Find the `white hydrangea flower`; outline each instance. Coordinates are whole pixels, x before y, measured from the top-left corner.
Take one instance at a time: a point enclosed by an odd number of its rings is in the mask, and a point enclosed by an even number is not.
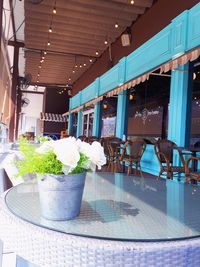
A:
[[[80,155],[77,143],[75,138],[71,137],[67,138],[66,138],[55,141],[54,148],[54,150],[53,150],[57,157],[57,159],[61,161],[63,165],[66,165],[67,167],[71,167],[72,169],[76,167],[78,162],[80,158]]]
[[[91,145],[87,143],[83,142],[82,143],[80,148],[80,152],[81,152],[86,155],[89,159],[89,161],[86,167],[88,168],[88,167],[92,169],[94,171],[97,165],[100,170],[101,168],[101,166],[105,164],[106,164],[106,158],[104,152],[104,150],[100,143],[96,141],[94,141]]]
[[[40,147],[36,149],[36,152],[41,154],[46,153],[50,151],[53,151],[53,149],[55,141],[51,140],[49,141],[45,141]]]

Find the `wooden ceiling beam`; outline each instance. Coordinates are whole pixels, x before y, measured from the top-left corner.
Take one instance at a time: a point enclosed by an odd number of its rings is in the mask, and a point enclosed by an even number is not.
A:
[[[135,6],[148,7],[148,8],[152,6],[153,2],[153,0],[134,0],[134,4]],[[122,5],[126,4],[124,5],[130,5],[130,0],[109,0],[109,2],[122,4]],[[99,0],[102,1],[104,0]]]
[[[81,12],[77,12],[72,10],[66,10],[66,12],[55,16],[54,17],[54,21],[59,21],[62,23],[63,23],[68,19],[72,18],[90,21],[91,23],[96,22],[102,23],[102,22],[106,23],[113,24],[117,21],[116,20],[120,21],[120,22],[125,24],[130,23],[130,21],[134,20],[136,14],[131,15],[127,16],[122,15],[122,16],[118,14],[116,17],[112,18],[111,16],[99,15],[91,13],[86,14]],[[52,8],[51,10],[47,12],[48,11],[43,12],[43,11],[44,10],[38,9],[34,11],[32,10],[31,12],[32,14],[36,14],[40,15],[40,19],[43,16],[47,15],[48,19],[46,20],[50,22],[51,20]],[[30,12],[26,12],[28,13],[25,16],[27,22],[30,15]],[[63,14],[63,16],[61,15],[62,14]]]
[[[26,38],[29,38],[33,36],[42,36],[48,40],[48,36],[50,40],[52,36],[55,39],[59,39],[63,41],[64,40],[68,41],[68,39],[71,40],[73,40],[79,43],[80,42],[86,43],[84,42],[94,43],[103,44],[105,39],[106,38],[105,33],[100,36],[100,35],[89,34],[85,32],[86,33],[79,33],[81,34],[71,31],[69,32],[64,30],[62,35],[62,31],[55,31],[49,35],[48,32],[43,31],[43,27],[40,27],[40,29],[38,31],[36,25],[33,26],[28,26],[26,29],[25,34]],[[115,40],[117,36],[112,36],[108,39],[112,41],[111,42]]]
[[[69,14],[74,15],[72,16],[76,18],[83,17],[89,17],[97,16],[103,19],[110,18],[115,21],[117,19],[122,19],[126,21],[131,17],[135,14],[142,14],[145,12],[145,8],[141,7],[130,6],[129,11],[127,12],[124,5],[124,7],[120,9],[122,10],[117,10],[114,8],[112,3],[109,8],[107,7],[101,8],[103,7],[87,6],[84,4],[78,4],[75,2],[66,1],[65,5],[60,5],[58,4],[62,2],[57,1],[56,6],[58,15],[64,17],[68,17]],[[47,5],[45,1],[39,6],[33,6],[33,8],[31,8],[31,13],[37,12],[39,9],[39,11],[44,13],[45,14],[52,14],[52,5]],[[58,16],[57,14],[55,17]],[[51,20],[51,15],[50,18]]]
[[[120,16],[123,20],[127,17],[125,16],[130,16],[133,14],[143,14],[146,8],[133,5],[130,4],[129,6],[125,5],[124,4],[120,6],[115,4],[111,2],[105,1],[103,3],[96,1],[90,1],[89,5],[86,0],[85,2],[79,0],[73,1],[68,0],[65,5],[59,5],[61,2],[58,1],[56,6],[60,14],[63,15],[63,13],[66,17],[66,14],[72,11],[80,12],[82,14],[90,14],[92,13],[96,15],[105,16],[110,16],[111,18],[116,19],[116,16]],[[44,9],[51,13],[52,9],[52,6],[49,6],[44,3],[46,2],[43,2],[41,6],[42,11]]]
[[[90,48],[84,49],[79,50],[74,48],[75,47],[69,47],[63,46],[65,47],[58,45],[52,45],[51,48],[52,50],[61,52],[65,53],[66,51],[66,53],[75,54],[82,54],[82,55],[94,58],[95,57],[94,52],[95,54],[95,50],[93,53]],[[35,45],[34,43],[34,46],[36,49],[43,50],[43,51],[46,50],[46,46],[41,44],[36,43]],[[27,42],[26,46],[29,47],[33,44],[31,42]],[[97,56],[96,58],[98,58]]]
[[[45,52],[46,50],[48,56],[59,56],[63,58],[63,56],[72,57],[74,58],[75,56],[78,60],[79,58],[83,58],[90,60],[87,58],[96,58],[96,56],[92,57],[86,55],[78,54],[68,53],[56,51],[48,49],[46,49]],[[25,50],[25,55],[26,53],[30,53],[34,54],[34,58],[35,56],[35,54],[41,54],[41,52],[45,50],[44,49],[40,50],[42,49],[33,48],[31,47],[27,47],[23,50]]]
[[[103,51],[103,46],[93,44],[87,43],[89,44],[83,44],[76,42],[74,42],[67,40],[62,41],[57,39],[51,38],[51,43],[50,47],[55,48],[57,47],[61,49],[63,48],[66,52],[70,48],[76,49],[77,53],[85,54],[81,51],[83,50],[88,51],[90,54],[90,56],[95,56],[95,53],[98,49],[99,53],[102,51]],[[43,44],[47,43],[47,39],[46,38],[42,38],[38,39],[38,36],[32,36],[31,39],[30,37],[26,43],[26,46],[28,46],[32,44],[35,46],[40,45],[42,42]]]
[[[108,24],[104,22],[100,23],[91,23],[90,21],[86,21],[79,19],[69,19],[71,20],[63,21],[62,23],[56,20],[53,21],[53,28],[65,30],[66,28],[70,29],[72,27],[76,29],[76,31],[80,31],[79,27],[80,27],[85,30],[88,30],[90,33],[96,31],[105,35],[105,31],[106,29],[106,34],[112,35],[114,33],[118,35],[121,29],[122,28],[127,27],[127,23],[122,22],[118,22],[119,24],[119,28],[117,29],[114,28],[114,22]],[[41,17],[40,15],[36,14],[31,14],[29,18],[26,22],[26,27],[30,25],[36,25],[40,24],[44,29],[47,33],[50,25],[50,22],[45,19],[45,17]],[[130,20],[128,25],[130,25],[134,19],[135,20],[137,17],[136,15],[135,17],[132,21]]]
[[[97,7],[109,10],[112,12],[114,10],[118,10],[116,11],[123,12],[132,13],[132,14],[136,12],[137,13],[141,12],[142,8],[150,7],[152,5],[152,0],[136,0],[134,5],[132,5],[131,6],[130,1],[124,1],[124,3],[115,1],[101,0],[97,1],[89,0],[76,0],[76,4],[78,5],[83,4],[85,5],[85,7],[95,8],[96,9]],[[72,0],[68,0],[68,3],[75,2]],[[151,5],[150,4],[151,2]]]

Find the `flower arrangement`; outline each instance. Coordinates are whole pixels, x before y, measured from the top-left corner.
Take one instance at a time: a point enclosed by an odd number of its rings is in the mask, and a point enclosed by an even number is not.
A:
[[[61,174],[76,174],[89,171],[95,171],[96,166],[100,169],[102,165],[106,164],[106,158],[104,154],[104,150],[100,143],[95,141],[91,144],[89,144],[73,137],[69,137],[63,139],[46,141],[38,147],[33,144],[31,144],[26,140],[22,138],[19,142],[19,148],[22,153],[22,157],[17,163],[19,170],[18,176],[22,176],[26,180],[26,175],[30,173],[35,174],[42,174],[49,173],[58,175]]]

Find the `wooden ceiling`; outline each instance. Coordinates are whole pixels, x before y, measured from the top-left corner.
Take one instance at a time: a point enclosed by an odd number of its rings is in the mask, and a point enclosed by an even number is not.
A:
[[[26,57],[25,70],[26,74],[31,73],[32,77],[32,83],[45,84],[67,84],[72,85],[95,61],[108,47],[108,45],[113,42],[141,15],[146,11],[146,9],[151,7],[153,0],[135,0],[133,5],[130,0],[44,0],[37,4],[31,4],[38,0],[25,0],[25,59]],[[115,23],[118,23],[119,27],[115,29]],[[56,9],[56,14],[53,13],[54,6]],[[41,64],[42,56],[46,56]],[[51,26],[52,32],[48,32]],[[106,39],[108,44],[104,44]],[[49,40],[50,46],[47,45]],[[44,51],[48,52],[44,55]],[[96,53],[98,50],[98,56]]]

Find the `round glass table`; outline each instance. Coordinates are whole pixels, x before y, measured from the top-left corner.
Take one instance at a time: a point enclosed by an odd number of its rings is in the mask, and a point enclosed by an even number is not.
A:
[[[163,266],[162,262],[165,260],[165,266],[200,266],[200,212],[200,188],[170,180],[159,180],[148,177],[132,176],[120,173],[88,173],[87,175],[80,215],[72,220],[62,221],[51,221],[41,217],[37,185],[30,183],[17,185],[9,190],[4,197],[4,214],[6,218],[4,228],[8,229],[6,235],[12,235],[18,247],[22,246],[25,251],[20,250],[21,254],[25,253],[24,257],[42,266],[51,266],[45,263],[52,252],[63,257],[66,261],[74,259],[74,254],[78,255],[76,264],[68,266],[82,266],[82,261],[90,257],[95,266],[106,266],[106,259],[113,266],[126,266],[125,262],[131,262],[137,266],[142,266],[142,260],[148,266]],[[37,251],[42,259],[35,260],[35,256],[31,258],[26,248],[30,246],[31,251]],[[186,254],[192,265],[181,265],[185,260]],[[117,265],[119,258],[124,264]],[[52,266],[67,266],[60,263]],[[42,247],[39,254],[37,247]],[[197,265],[193,265],[194,259]],[[140,263],[135,264],[136,260]]]
[[[122,240],[140,240],[144,241],[151,240],[165,240],[196,237],[200,235],[200,188],[182,184],[176,183],[170,180],[160,180],[129,176],[125,174],[119,173],[112,174],[110,173],[89,173],[87,176],[80,216],[68,221],[52,221],[44,219],[40,215],[40,211],[39,198],[36,184],[21,184],[13,188],[7,193],[5,198],[7,206],[11,212],[23,219],[31,223],[54,230],[70,234],[98,238]]]

